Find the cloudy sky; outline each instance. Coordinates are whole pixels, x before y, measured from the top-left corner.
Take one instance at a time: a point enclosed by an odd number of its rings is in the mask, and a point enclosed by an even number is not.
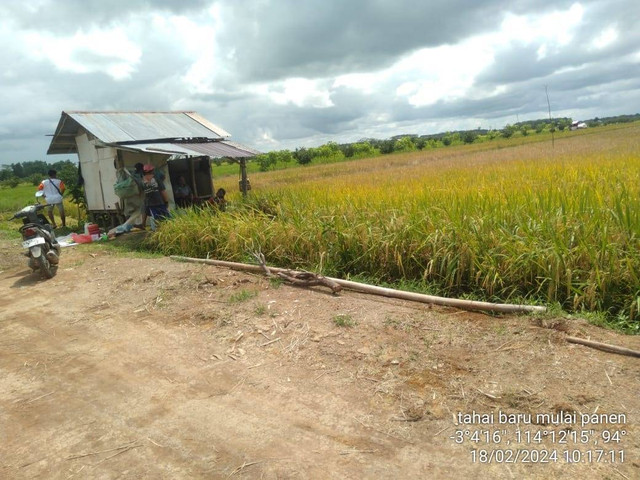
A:
[[[548,116],[545,85],[549,92],[553,115],[579,119],[640,112],[640,2],[636,0],[423,0],[49,0],[1,0],[0,5],[0,106],[0,163],[36,160],[58,161],[70,156],[46,156],[47,147],[62,110],[119,110],[124,111],[195,110],[233,134],[233,139],[261,150],[314,146],[331,141],[354,141],[366,137],[386,138],[401,133],[423,134],[478,127],[499,128],[509,123]]]

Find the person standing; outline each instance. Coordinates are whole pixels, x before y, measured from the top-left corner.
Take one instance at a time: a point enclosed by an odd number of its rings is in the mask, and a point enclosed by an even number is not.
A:
[[[146,223],[146,216],[150,216],[156,221],[163,220],[169,216],[168,204],[169,202],[167,193],[163,181],[155,178],[154,173],[154,166],[150,164],[146,164],[143,168],[144,175],[142,181],[145,196],[144,203],[145,213],[143,216]]]
[[[56,178],[57,172],[52,168],[48,173],[49,178],[42,181],[38,187],[38,191],[43,191],[46,201],[49,206],[47,208],[47,212],[53,228],[57,228],[53,212],[54,206],[58,209],[61,219],[62,226],[66,227],[66,218],[63,203],[63,194],[65,190],[65,186],[61,179]]]

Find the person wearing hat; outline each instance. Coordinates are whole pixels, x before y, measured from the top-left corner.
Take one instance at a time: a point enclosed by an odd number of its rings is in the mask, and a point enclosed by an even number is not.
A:
[[[47,212],[53,228],[57,228],[53,212],[54,205],[57,208],[61,218],[62,226],[66,227],[66,218],[63,203],[63,194],[65,190],[65,186],[62,180],[56,178],[57,172],[53,168],[47,172],[49,177],[42,181],[39,186],[37,194],[41,192],[44,194],[48,205]]]
[[[161,221],[169,216],[168,205],[169,201],[165,186],[162,180],[158,180],[155,176],[154,166],[150,164],[143,165],[143,176],[142,183],[145,196],[144,203],[143,226],[146,222],[147,216],[151,216],[156,221]]]

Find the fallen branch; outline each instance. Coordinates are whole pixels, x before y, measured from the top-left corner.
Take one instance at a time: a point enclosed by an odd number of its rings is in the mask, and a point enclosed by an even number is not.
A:
[[[314,381],[316,381],[323,376],[329,373],[337,373],[341,371],[341,369],[336,369],[338,370],[330,371],[326,371],[326,370],[321,373],[316,377],[315,376]]]
[[[258,346],[263,347],[269,345],[278,341],[282,339],[279,337],[277,338],[264,343],[263,343]]]
[[[464,310],[485,311],[508,313],[535,312],[546,312],[546,307],[541,306],[506,304],[501,304],[448,298],[416,293],[375,286],[329,277],[323,277],[345,288],[360,292],[394,298],[425,303],[459,308]],[[253,265],[217,260],[194,258],[174,255],[170,257],[174,260],[191,263],[201,263],[245,271],[259,273],[265,271],[261,265]],[[268,266],[270,272],[280,272],[285,273],[290,270]]]
[[[324,276],[309,272],[299,272],[291,270],[285,270],[277,269],[276,275],[280,278],[294,285],[304,287],[316,286],[321,285],[326,286],[331,289],[333,293],[338,293],[342,288],[338,283]],[[253,254],[253,256],[267,276],[268,277],[273,277],[271,270],[266,264],[265,256],[260,252],[258,252]]]
[[[228,478],[240,472],[246,468],[250,466],[258,464],[264,462],[262,461],[258,461],[254,462],[246,462],[242,464],[242,465],[238,467],[229,474],[227,478]]]
[[[146,437],[147,439],[148,440],[153,444],[159,447],[164,448],[166,447],[164,446],[159,444],[154,441],[148,437]]]
[[[493,400],[495,400],[501,398],[488,393],[484,392],[479,389],[476,389],[478,392]]]
[[[266,264],[266,260],[264,256],[261,252],[257,252],[252,254],[268,278],[269,277],[273,277],[273,275],[270,270],[267,266]]]
[[[569,343],[579,344],[607,352],[636,357],[640,359],[640,351],[638,351],[626,348],[594,341],[583,339],[576,337],[567,336],[566,339]]]
[[[327,277],[309,272],[299,272],[288,270],[285,272],[278,272],[277,275],[284,280],[293,284],[293,285],[305,287],[316,286],[321,285],[326,286],[331,289],[333,293],[341,292],[342,288],[338,283]]]

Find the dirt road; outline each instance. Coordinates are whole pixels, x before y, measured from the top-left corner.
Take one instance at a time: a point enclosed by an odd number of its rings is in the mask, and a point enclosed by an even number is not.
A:
[[[640,445],[638,423],[640,403],[640,360],[565,343],[565,332],[640,350],[640,337],[627,337],[572,319],[543,319],[526,316],[495,317],[344,292],[340,296],[273,283],[266,278],[209,266],[176,263],[169,259],[124,257],[96,244],[65,249],[58,275],[47,282],[21,264],[0,272],[0,478],[173,478],[471,478],[640,478]],[[579,424],[499,424],[499,414],[543,414],[571,411]],[[618,414],[617,423],[580,425],[580,414]],[[460,413],[495,414],[489,424],[460,424]],[[619,431],[620,442],[603,443],[602,431]],[[573,450],[585,452],[579,463],[566,463]],[[589,439],[584,446],[571,433],[584,431]],[[545,437],[515,439],[519,431]],[[569,433],[569,442],[560,443],[559,432]],[[587,452],[604,449],[604,458]]]

